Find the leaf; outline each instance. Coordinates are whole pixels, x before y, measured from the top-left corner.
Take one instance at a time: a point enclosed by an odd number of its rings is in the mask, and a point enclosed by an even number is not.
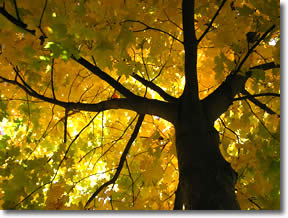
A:
[[[119,62],[113,66],[116,68],[117,68],[117,74],[120,76],[125,75],[127,79],[130,75],[132,75],[133,72],[131,67],[126,64],[125,62]]]
[[[253,69],[252,72],[252,78],[256,79],[257,81],[262,80],[260,81],[265,81],[265,71],[264,71],[260,69]]]

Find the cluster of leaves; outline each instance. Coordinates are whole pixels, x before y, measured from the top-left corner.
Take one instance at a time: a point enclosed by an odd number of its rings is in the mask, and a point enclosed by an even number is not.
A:
[[[155,99],[162,99],[159,95],[133,78],[133,74],[140,75],[149,81],[153,81],[171,95],[177,97],[181,95],[185,83],[184,72],[184,52],[182,43],[181,1],[175,0],[164,1],[160,0],[124,1],[115,0],[103,1],[84,0],[70,1],[17,1],[17,11],[13,1],[0,0],[0,6],[5,3],[5,10],[27,24],[26,30],[8,21],[5,16],[0,15],[0,76],[10,80],[19,79],[19,75],[37,92],[49,97],[68,102],[97,103],[104,100],[123,97],[110,86],[74,61],[70,58],[84,56],[137,95]],[[75,111],[64,112],[63,108],[40,100],[25,93],[21,88],[0,79],[1,85],[0,96],[0,206],[4,209],[83,209],[90,196],[103,184],[113,178],[118,167],[119,161],[136,123],[136,112],[122,110],[111,110],[98,113]],[[220,148],[224,156],[238,173],[237,194],[242,209],[280,209],[280,115],[280,98],[273,96],[263,96],[258,98],[268,106],[275,114],[268,113],[239,95],[233,105],[214,125],[221,134],[221,143]],[[122,170],[116,182],[104,188],[90,205],[91,209],[172,209],[178,180],[178,169],[173,125],[159,117],[146,115],[140,131],[127,156]],[[270,24],[277,24],[276,30],[258,47],[245,64],[245,70],[260,63],[273,62],[280,65],[279,2],[252,0],[232,0],[226,3],[213,25],[211,30],[201,42],[198,53],[198,72],[200,97],[204,98],[218,86],[246,53],[247,49],[246,32],[265,32]],[[245,89],[253,94],[262,93],[280,93],[280,75],[279,68],[267,71],[255,70]],[[218,1],[196,1],[196,18],[197,35],[203,33],[219,5]],[[36,33],[32,34],[26,31],[34,29]],[[63,144],[63,132],[67,138]]]

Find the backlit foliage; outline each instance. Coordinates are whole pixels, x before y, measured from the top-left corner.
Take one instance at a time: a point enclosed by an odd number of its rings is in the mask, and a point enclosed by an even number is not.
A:
[[[73,110],[68,111],[67,130],[67,142],[63,143],[64,137],[65,110],[61,107],[28,95],[24,90],[2,79],[16,80],[23,84],[19,76],[37,92],[50,98],[68,102],[97,103],[107,99],[124,97],[111,86],[74,61],[71,57],[84,57],[97,66],[134,93],[152,99],[164,100],[156,92],[144,86],[131,75],[135,73],[155,83],[172,96],[179,97],[184,89],[184,55],[182,26],[181,1],[177,0],[63,0],[33,0],[17,1],[17,11],[13,0],[0,0],[0,8],[4,5],[7,12],[27,25],[26,30],[35,30],[34,35],[9,21],[6,17],[0,14],[0,189],[0,208],[5,209],[82,209],[89,198],[102,184],[113,178],[118,166],[120,158],[133,131],[137,120],[135,112],[126,110],[109,110],[99,113]],[[263,96],[256,98],[276,113],[271,115],[247,99],[235,100],[233,105],[215,123],[215,127],[220,133],[220,149],[226,159],[238,173],[237,196],[242,209],[280,209],[280,98],[273,96]],[[175,144],[174,128],[172,124],[156,116],[146,115],[138,135],[130,150],[118,179],[99,193],[88,208],[99,210],[130,210],[134,209],[163,210],[173,209],[174,195],[178,181],[178,169]],[[247,52],[248,46],[246,38],[246,32],[264,32],[273,24],[277,24],[276,28],[256,49],[245,63],[244,69],[268,62],[280,63],[280,2],[276,0],[229,0],[216,18],[210,31],[201,42],[198,53],[198,73],[200,97],[204,98],[221,84],[225,78]],[[266,71],[256,70],[246,84],[246,88],[251,94],[268,93],[280,94],[280,70],[277,68]],[[216,0],[198,0],[195,5],[197,38],[204,32],[208,24],[221,2]]]

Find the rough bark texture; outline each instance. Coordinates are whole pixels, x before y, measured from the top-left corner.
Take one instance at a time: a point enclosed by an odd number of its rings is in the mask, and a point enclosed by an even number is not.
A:
[[[179,182],[176,194],[174,209],[178,210],[184,209],[189,210],[226,209],[230,210],[235,209],[240,209],[239,205],[236,198],[234,187],[237,179],[237,175],[231,167],[229,163],[225,161],[220,152],[219,147],[219,136],[212,123],[207,119],[201,104],[194,105],[188,112],[185,105],[180,106],[179,111],[180,116],[178,118],[175,124],[176,132],[176,142],[178,158],[179,174]]]

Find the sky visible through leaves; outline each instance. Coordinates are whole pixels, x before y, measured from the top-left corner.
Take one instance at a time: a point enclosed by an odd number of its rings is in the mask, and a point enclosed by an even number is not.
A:
[[[140,117],[135,111],[121,109],[114,109],[97,112],[78,110],[67,110],[63,107],[29,94],[35,92],[42,96],[63,102],[94,104],[109,100],[117,100],[125,97],[110,85],[72,59],[84,57],[135,94],[150,99],[164,100],[156,91],[146,87],[133,76],[135,74],[155,83],[171,96],[180,97],[185,84],[181,0],[111,0],[107,1],[81,0],[37,0],[17,1],[17,9],[13,0],[0,1],[0,209],[11,209],[82,210],[90,197],[99,187],[113,178],[119,167],[119,162]],[[255,69],[244,87],[252,95],[266,93],[255,98],[263,105],[257,105],[241,94],[237,95],[233,104],[214,124],[220,136],[220,149],[224,157],[238,174],[236,192],[242,210],[280,209],[280,67],[268,70]],[[125,159],[118,178],[102,190],[90,204],[88,209],[101,210],[172,210],[178,181],[178,166],[175,142],[175,130],[171,123],[157,116],[146,115],[140,129]],[[275,0],[228,0],[220,12],[210,30],[200,43],[198,51],[198,65],[199,95],[202,100],[215,90],[235,67],[251,46],[247,41],[246,33],[255,32],[262,34],[275,23],[276,28],[261,42],[243,65],[242,74],[254,66],[271,62],[280,66],[280,1]],[[199,38],[222,2],[217,0],[196,1],[195,16],[196,34]],[[17,25],[5,16],[6,12],[25,27]],[[28,93],[23,87],[28,87]]]

